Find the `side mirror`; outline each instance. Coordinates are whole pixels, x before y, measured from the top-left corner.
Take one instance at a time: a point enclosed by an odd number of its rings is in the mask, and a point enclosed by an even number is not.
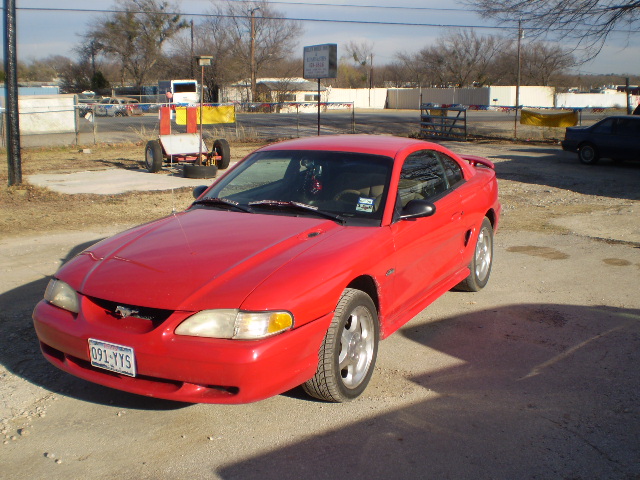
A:
[[[205,185],[201,185],[196,187],[193,189],[193,195],[195,199],[198,199],[204,192],[204,191],[209,187]]]
[[[402,210],[400,217],[401,220],[420,218],[432,216],[436,211],[436,206],[433,204],[425,200],[410,200],[407,204]]]

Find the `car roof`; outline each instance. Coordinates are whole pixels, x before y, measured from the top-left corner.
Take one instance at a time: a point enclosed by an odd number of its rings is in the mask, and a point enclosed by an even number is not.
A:
[[[296,139],[273,144],[263,148],[260,150],[318,150],[352,152],[356,152],[374,154],[394,157],[398,151],[415,146],[438,150],[443,150],[440,146],[434,143],[416,139],[401,137],[381,135],[346,135],[315,136]]]
[[[612,115],[614,116],[609,116],[603,119],[603,120],[612,119],[630,119],[640,121],[640,116],[636,115]]]

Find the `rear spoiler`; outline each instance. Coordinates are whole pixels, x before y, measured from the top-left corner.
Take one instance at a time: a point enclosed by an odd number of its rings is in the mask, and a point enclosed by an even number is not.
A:
[[[479,164],[483,166],[487,167],[495,171],[495,166],[493,162],[483,157],[472,155],[460,155],[461,159],[468,161],[471,165],[475,167]]]

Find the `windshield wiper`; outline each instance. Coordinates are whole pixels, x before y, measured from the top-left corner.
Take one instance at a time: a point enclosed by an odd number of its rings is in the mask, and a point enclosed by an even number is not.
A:
[[[313,214],[332,220],[344,225],[346,221],[345,218],[339,215],[317,209],[317,207],[302,203],[290,201],[266,200],[248,202],[249,207],[256,208],[288,209],[306,213]]]
[[[252,209],[248,207],[242,205],[237,202],[229,200],[223,198],[211,197],[206,197],[193,202],[193,205],[203,205],[219,207],[231,209],[236,209],[248,213],[254,213]]]

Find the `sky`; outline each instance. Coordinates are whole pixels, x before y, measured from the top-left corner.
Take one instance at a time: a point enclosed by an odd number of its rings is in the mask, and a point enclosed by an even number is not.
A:
[[[383,0],[284,0],[280,2],[270,2],[273,9],[283,13],[290,18],[303,19],[304,34],[300,41],[298,57],[302,57],[303,46],[331,43],[338,44],[338,56],[344,54],[344,47],[350,42],[372,45],[374,54],[373,65],[391,63],[396,52],[413,53],[434,43],[437,38],[447,34],[451,27],[474,28],[479,35],[516,35],[516,31],[481,17],[457,0],[399,0],[395,1]],[[16,0],[17,16],[17,44],[18,60],[27,62],[52,55],[60,55],[76,58],[72,48],[80,43],[80,35],[92,21],[102,18],[105,14],[85,10],[102,10],[112,8],[114,3],[107,0],[55,0]],[[640,33],[635,33],[631,38],[626,34],[615,34],[610,37],[599,55],[593,60],[580,66],[574,73],[594,74],[611,73],[635,75],[640,74]],[[211,12],[214,0],[183,0],[178,2],[186,20],[194,19],[197,24],[199,15]],[[3,51],[6,34],[2,34]],[[524,49],[527,41],[525,25]],[[63,9],[59,10],[41,10],[37,9]]]

